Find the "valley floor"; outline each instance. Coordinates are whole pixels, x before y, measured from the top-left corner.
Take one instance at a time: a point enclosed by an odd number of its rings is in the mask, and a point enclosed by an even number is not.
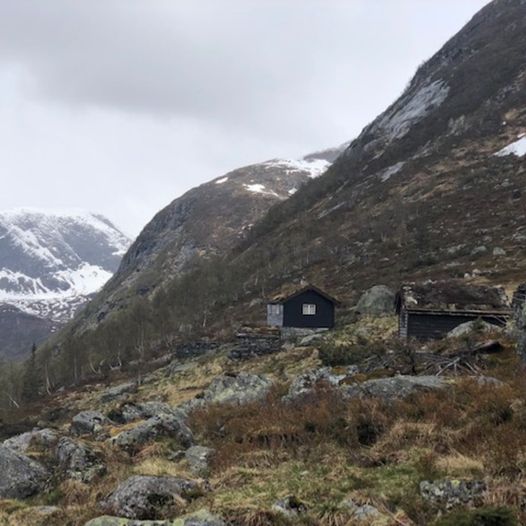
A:
[[[156,519],[155,524],[190,526],[342,525],[509,525],[526,523],[526,384],[510,338],[504,333],[472,335],[426,345],[403,344],[394,337],[396,321],[390,318],[363,319],[359,323],[310,341],[287,343],[278,352],[240,361],[229,358],[233,344],[214,347],[201,356],[173,362],[143,377],[141,384],[91,385],[56,396],[38,418],[38,430],[13,437],[0,446],[0,462],[5,476],[0,483],[0,495],[10,497],[0,501],[0,525],[66,525],[115,526]],[[498,339],[500,345],[479,346]]]

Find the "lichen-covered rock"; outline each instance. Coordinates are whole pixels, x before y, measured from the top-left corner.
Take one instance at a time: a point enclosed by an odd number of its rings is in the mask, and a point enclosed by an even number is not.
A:
[[[153,521],[147,520],[132,520],[118,517],[104,516],[93,519],[85,524],[85,526],[226,526],[226,523],[219,517],[210,513],[208,510],[203,509],[193,513],[185,515],[173,520],[157,520]]]
[[[298,498],[293,495],[289,495],[284,498],[277,501],[273,504],[272,509],[276,513],[278,513],[285,516],[289,518],[294,518],[307,512],[307,508],[305,504],[301,502]]]
[[[353,520],[359,523],[367,522],[369,523],[373,521],[382,517],[382,515],[377,508],[369,504],[358,504],[352,499],[345,499],[340,505],[341,508],[346,510],[351,513]]]
[[[107,512],[116,516],[143,520],[148,519],[153,520],[176,516],[181,512],[186,503],[202,495],[205,489],[200,483],[187,479],[166,476],[162,477],[148,476],[133,476],[122,483],[100,506]]]
[[[208,476],[210,469],[210,461],[215,453],[214,449],[198,445],[189,448],[185,453],[185,459],[187,462],[192,473],[197,476],[204,477]]]
[[[449,509],[458,505],[472,505],[480,503],[483,496],[487,488],[485,482],[477,480],[451,480],[447,479],[438,481],[422,481],[420,484],[420,492],[422,497],[426,500]]]
[[[296,377],[291,383],[288,394],[285,398],[287,400],[294,400],[310,393],[319,385],[323,383],[333,387],[338,387],[344,379],[350,377],[357,372],[357,368],[354,365],[346,369],[345,374],[334,374],[330,368],[326,367],[318,369],[314,369],[306,372]]]
[[[2,442],[4,446],[20,453],[25,453],[32,444],[39,447],[52,447],[58,442],[58,434],[52,429],[44,428],[46,429],[36,429],[10,438]]]
[[[120,407],[109,412],[108,417],[114,422],[121,424],[126,424],[136,420],[149,418],[161,414],[165,414],[172,415],[176,414],[176,410],[169,405],[163,402],[153,401],[141,403],[126,403]]]
[[[271,381],[263,376],[241,372],[241,373],[233,375],[222,375],[215,378],[204,392],[201,399],[208,403],[222,403],[238,405],[244,404],[264,398],[268,393],[272,385]]]
[[[193,445],[193,434],[180,415],[176,414],[160,414],[150,418],[134,427],[124,431],[111,439],[112,443],[121,448],[130,452],[134,452],[143,445],[161,436],[168,436],[174,438],[182,447],[187,448]]]
[[[90,434],[97,434],[101,431],[103,426],[108,423],[108,419],[99,411],[82,411],[73,417],[70,428],[71,434],[78,436]]]
[[[375,397],[382,398],[387,400],[399,398],[404,398],[414,393],[422,391],[431,391],[445,388],[448,384],[443,378],[435,376],[421,376],[399,375],[390,378],[386,378],[370,380],[357,384],[341,387],[344,396],[349,398],[360,397]]]
[[[128,382],[126,383],[117,385],[106,390],[101,394],[100,399],[101,403],[106,403],[114,401],[125,397],[130,394],[136,393],[138,389],[136,382]]]
[[[378,315],[393,314],[395,306],[395,293],[385,285],[376,285],[364,292],[357,303],[356,310],[358,313],[368,315]]]
[[[105,467],[100,456],[96,454],[93,450],[83,443],[64,437],[59,441],[56,451],[56,455],[61,472],[68,478],[79,480],[86,483],[93,481],[97,476],[102,475],[105,471]]]
[[[47,470],[37,462],[15,451],[4,446],[0,446],[0,498],[9,499],[22,499],[27,498],[43,490],[48,476]]]

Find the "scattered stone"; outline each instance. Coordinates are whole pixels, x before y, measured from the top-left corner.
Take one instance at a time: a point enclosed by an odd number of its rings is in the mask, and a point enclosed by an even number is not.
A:
[[[477,377],[477,383],[482,386],[485,386],[500,387],[504,385],[504,382],[496,378],[482,375]]]
[[[105,511],[120,517],[143,520],[148,519],[153,520],[167,516],[178,515],[189,501],[202,495],[204,488],[197,482],[192,480],[167,476],[163,477],[147,476],[132,476],[121,484],[101,505]]]
[[[52,447],[58,442],[58,434],[52,429],[44,428],[46,429],[33,430],[10,438],[3,442],[4,446],[20,453],[25,453],[32,444],[40,447]]]
[[[437,481],[422,481],[420,484],[420,491],[421,495],[424,499],[437,505],[444,506],[448,509],[458,505],[475,505],[480,502],[487,488],[485,482],[474,480],[446,480]]]
[[[174,520],[156,520],[153,525],[151,521],[140,521],[123,518],[105,516],[93,519],[84,525],[87,526],[172,526],[226,526],[226,523],[219,517],[210,513],[208,510],[203,509],[187,515],[182,516]]]
[[[474,320],[472,321],[466,322],[459,325],[448,333],[447,336],[449,338],[456,338],[465,336],[471,333],[485,333],[495,331],[501,329],[497,326],[480,320]]]
[[[293,400],[306,395],[313,391],[317,385],[323,382],[328,385],[336,387],[346,378],[353,376],[357,371],[357,367],[351,366],[347,368],[346,374],[333,374],[330,368],[326,367],[309,371],[296,377],[292,382],[285,400]]]
[[[416,392],[436,390],[445,388],[448,384],[443,378],[435,376],[421,376],[400,375],[388,378],[369,380],[359,384],[341,387],[345,396],[350,398],[357,397],[379,397],[387,400],[400,398],[404,398]]]
[[[104,425],[108,423],[108,419],[99,411],[83,411],[74,416],[71,423],[70,430],[72,434],[78,436],[90,434],[94,435],[100,433]]]
[[[67,478],[73,479],[88,483],[92,481],[97,477],[105,473],[105,467],[100,457],[91,448],[80,442],[64,437],[59,441],[56,451],[56,456],[61,470]]]
[[[243,336],[239,336],[236,344],[228,355],[229,359],[236,361],[247,360],[276,353],[281,351],[281,340],[279,334],[260,335],[254,334],[243,334]]]
[[[313,334],[305,337],[300,340],[298,344],[298,345],[302,347],[306,347],[311,345],[324,339],[324,334],[316,333],[318,334]]]
[[[382,515],[377,508],[369,504],[365,504],[361,505],[357,504],[353,499],[345,499],[340,505],[340,507],[347,510],[351,512],[353,519],[358,522],[365,522],[377,519],[381,517]]]
[[[296,342],[304,338],[315,335],[323,335],[329,331],[325,328],[306,328],[286,327],[282,327],[280,332],[282,341],[291,342]]]
[[[242,372],[234,375],[222,375],[215,378],[204,392],[201,398],[207,403],[223,403],[236,405],[240,405],[262,399],[267,395],[272,385],[271,381],[265,377]]]
[[[376,285],[366,291],[360,298],[356,307],[356,311],[361,314],[370,315],[382,315],[394,313],[395,303],[395,293],[385,285]]]
[[[503,248],[499,247],[495,247],[493,250],[493,256],[504,256],[506,255],[506,251]]]
[[[126,403],[119,408],[113,410],[108,413],[108,418],[117,423],[122,424],[126,424],[136,420],[150,418],[157,415],[163,414],[174,415],[176,410],[164,402],[151,401],[137,404],[133,403]]]
[[[215,453],[214,449],[198,445],[189,448],[185,453],[185,458],[193,474],[200,477],[204,477],[208,476],[210,469],[210,461]]]
[[[100,402],[105,403],[110,402],[125,397],[129,394],[136,393],[138,388],[136,382],[128,382],[110,388],[103,392],[100,398]]]
[[[0,478],[0,498],[7,499],[25,499],[43,490],[48,477],[48,473],[44,467],[31,459],[4,446],[0,446],[0,472],[2,475]]]
[[[488,249],[486,246],[482,245],[476,247],[471,251],[471,255],[473,256],[486,253],[487,251],[488,253]]]
[[[193,436],[191,431],[184,422],[181,416],[174,414],[160,414],[150,418],[133,428],[122,432],[111,439],[112,443],[125,450],[132,453],[139,449],[142,445],[153,440],[161,436],[168,436],[174,438],[182,447],[187,448],[193,445]]]
[[[307,507],[298,498],[293,495],[289,495],[284,498],[279,500],[274,503],[272,507],[272,511],[283,515],[289,518],[294,518],[307,512]]]
[[[211,353],[215,351],[219,348],[220,344],[218,342],[203,340],[205,341],[196,341],[188,343],[178,345],[174,351],[173,356],[178,359],[185,359],[199,357]]]

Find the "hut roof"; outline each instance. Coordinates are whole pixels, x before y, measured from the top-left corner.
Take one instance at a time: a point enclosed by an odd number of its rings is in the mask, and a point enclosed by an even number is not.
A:
[[[307,291],[313,291],[317,293],[329,301],[336,305],[340,305],[339,301],[321,289],[313,285],[308,285],[298,288],[294,289],[290,289],[284,292],[283,291],[273,296],[269,299],[269,303],[275,303],[273,304],[283,303]]]
[[[418,311],[425,311],[487,313],[510,314],[510,308],[509,301],[503,288],[485,285],[475,285],[456,280],[447,281],[429,281],[418,283],[411,283],[403,285],[397,295],[396,303],[398,313],[403,305],[407,310]]]

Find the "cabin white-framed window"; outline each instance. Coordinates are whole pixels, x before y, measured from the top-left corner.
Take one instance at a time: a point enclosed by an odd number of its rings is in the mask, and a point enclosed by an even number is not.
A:
[[[316,304],[304,303],[302,306],[302,311],[303,315],[307,316],[311,316],[316,315]]]

